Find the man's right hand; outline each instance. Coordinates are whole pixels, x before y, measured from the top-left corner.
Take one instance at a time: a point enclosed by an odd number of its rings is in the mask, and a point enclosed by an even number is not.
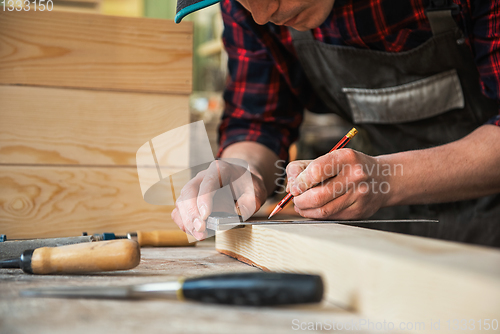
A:
[[[268,193],[264,184],[262,177],[237,164],[218,160],[213,162],[207,169],[199,173],[184,186],[179,197],[176,202],[176,207],[172,212],[171,216],[180,229],[192,235],[200,241],[208,236],[205,227],[206,220],[212,211],[237,212],[236,206],[237,206],[244,220],[248,218],[260,208],[265,201]],[[218,190],[222,188],[221,186],[230,186],[230,190],[233,194],[222,199],[217,196],[214,203],[214,196]],[[237,203],[233,202],[237,199]]]

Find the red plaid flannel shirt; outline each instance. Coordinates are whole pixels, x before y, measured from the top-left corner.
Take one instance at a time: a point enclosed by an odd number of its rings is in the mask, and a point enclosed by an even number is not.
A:
[[[238,141],[255,141],[267,146],[282,159],[287,160],[289,147],[298,137],[298,128],[302,121],[304,109],[319,113],[325,113],[329,111],[312,89],[295,53],[291,37],[286,27],[269,23],[262,26],[255,23],[250,13],[234,0],[221,0],[221,7],[225,27],[223,39],[229,57],[228,64],[229,74],[226,89],[224,93],[225,109],[219,132],[220,147],[219,154],[228,146]],[[312,31],[315,39],[328,44],[338,45],[390,52],[401,52],[417,47],[432,36],[429,24],[424,12],[429,0],[337,0],[331,13],[322,25]],[[461,12],[455,19],[467,38],[467,42],[473,53],[480,76],[482,91],[487,97],[500,101],[500,0],[453,0],[461,6]],[[487,123],[500,125],[500,115]]]

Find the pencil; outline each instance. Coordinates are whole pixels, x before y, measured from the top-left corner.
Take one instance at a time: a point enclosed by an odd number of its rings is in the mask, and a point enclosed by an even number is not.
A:
[[[332,148],[329,152],[329,153],[338,149],[340,149],[346,146],[346,144],[359,132],[355,129],[357,128],[353,128]],[[276,206],[268,218],[269,219],[273,216],[279,212],[290,202],[293,197],[293,195],[289,193],[276,205]]]

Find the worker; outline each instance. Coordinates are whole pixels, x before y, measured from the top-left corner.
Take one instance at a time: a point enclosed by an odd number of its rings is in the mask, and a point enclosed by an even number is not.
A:
[[[500,1],[453,0],[221,0],[220,4],[225,28],[223,40],[228,56],[229,76],[224,94],[225,108],[219,130],[220,142],[219,157],[238,158],[248,162],[252,173],[258,209],[276,188],[276,178],[280,173],[278,161],[288,161],[289,146],[297,140],[304,109],[315,113],[335,113],[365,131],[375,152],[372,156],[346,147],[310,161],[294,161],[287,165],[288,190],[294,195],[295,211],[302,216],[313,219],[351,220],[369,218],[436,218],[440,223],[401,226],[402,232],[442,239],[500,247],[500,121],[499,112],[500,90]],[[197,194],[204,179],[214,177],[209,173],[199,173],[185,188],[172,217],[181,228],[199,238],[204,238],[204,221],[209,214],[210,204]],[[188,13],[218,1],[178,0],[177,23]]]

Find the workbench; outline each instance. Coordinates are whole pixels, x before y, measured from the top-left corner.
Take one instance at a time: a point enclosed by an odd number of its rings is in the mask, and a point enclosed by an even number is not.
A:
[[[226,306],[173,300],[106,300],[84,299],[30,298],[19,297],[19,291],[26,289],[40,287],[71,286],[126,285],[170,280],[183,276],[187,277],[192,276],[234,272],[251,272],[260,270],[217,252],[213,241],[207,240],[194,247],[148,248],[141,248],[141,262],[134,270],[73,276],[61,275],[38,276],[25,274],[21,270],[5,269],[0,270],[0,333],[80,333],[84,334],[113,333],[259,333],[283,333],[296,332],[292,327],[292,321],[309,322],[356,321],[358,317],[351,313],[326,302],[318,305],[308,305],[268,308]]]

